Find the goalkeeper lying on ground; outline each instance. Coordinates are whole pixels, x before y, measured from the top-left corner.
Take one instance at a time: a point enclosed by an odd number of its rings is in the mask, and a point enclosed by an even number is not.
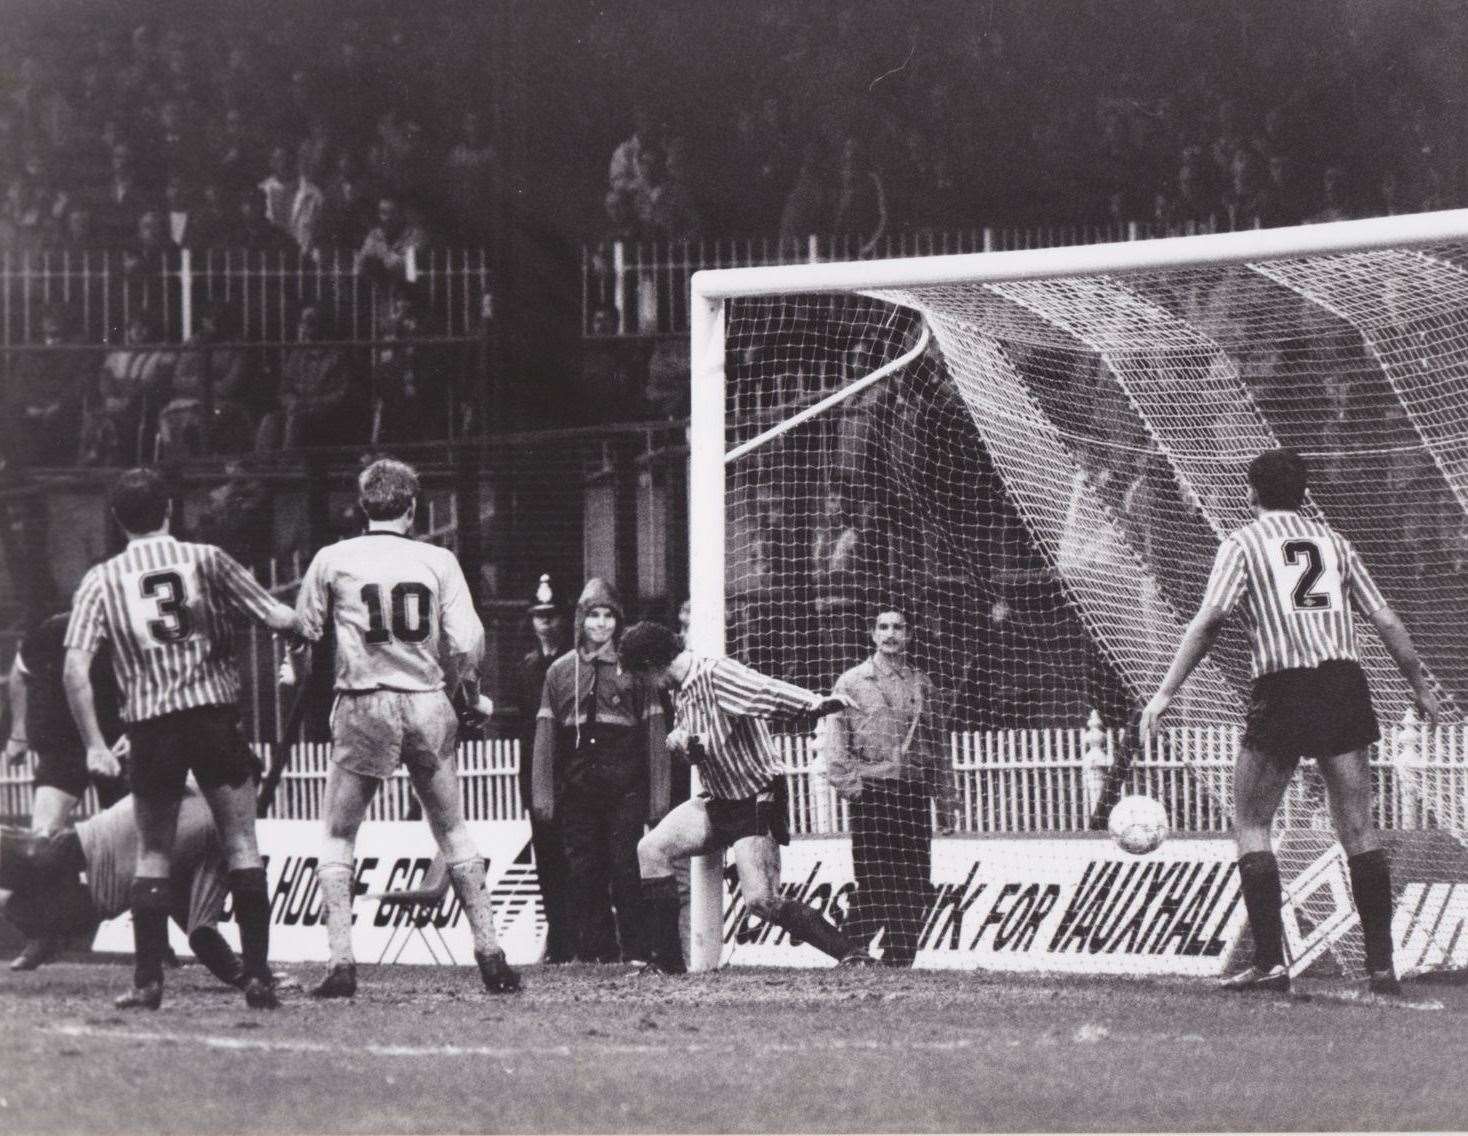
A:
[[[0,827],[0,913],[28,937],[64,938],[92,934],[100,922],[128,912],[139,841],[131,794],[78,826],[46,837],[11,827]],[[192,951],[223,983],[240,988],[246,984],[241,962],[216,928],[229,892],[228,871],[209,807],[191,779],[180,806],[175,848],[171,863],[172,918],[186,931]]]

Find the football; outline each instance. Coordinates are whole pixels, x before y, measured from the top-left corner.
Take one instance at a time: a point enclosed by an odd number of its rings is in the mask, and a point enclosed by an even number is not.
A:
[[[1168,835],[1170,827],[1168,816],[1162,804],[1150,797],[1142,795],[1130,795],[1120,799],[1111,811],[1108,826],[1113,839],[1125,851],[1138,855],[1150,852],[1157,848]]]

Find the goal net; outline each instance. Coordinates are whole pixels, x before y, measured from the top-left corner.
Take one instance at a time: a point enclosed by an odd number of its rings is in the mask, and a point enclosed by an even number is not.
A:
[[[1433,732],[1409,725],[1410,692],[1366,621],[1357,620],[1384,740],[1375,756],[1378,818],[1393,834],[1398,883],[1449,884],[1446,903],[1468,909],[1468,853],[1468,769],[1457,724],[1468,683],[1468,213],[1448,214],[1087,248],[704,274],[695,282],[693,472],[693,642],[819,691],[872,654],[872,617],[886,606],[911,613],[910,662],[932,678],[943,774],[953,781],[959,832],[1064,831],[1098,827],[1107,799],[1128,786],[1162,798],[1178,831],[1228,831],[1231,761],[1250,686],[1248,643],[1232,625],[1174,703],[1163,738],[1139,751],[1127,724],[1158,685],[1200,597],[1220,538],[1249,519],[1244,468],[1262,449],[1292,445],[1308,458],[1313,512],[1348,536],[1407,625],[1444,700],[1446,722]],[[1298,947],[1324,915],[1330,892],[1309,883],[1337,853],[1318,775],[1306,762],[1281,813],[1277,842]],[[822,806],[819,777],[796,825],[929,829],[948,818],[935,801],[897,797]],[[1075,775],[1077,740],[1098,719],[1111,760],[1109,785]],[[867,838],[864,856],[892,857],[882,890],[922,890],[904,851]],[[1359,937],[1345,933],[1294,963],[1359,966]],[[856,894],[857,931],[891,949],[886,906]],[[879,806],[922,814],[875,818]],[[806,762],[811,748],[797,741],[792,760]]]

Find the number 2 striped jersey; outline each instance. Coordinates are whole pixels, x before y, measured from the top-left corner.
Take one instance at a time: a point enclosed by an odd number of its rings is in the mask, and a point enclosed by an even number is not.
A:
[[[1251,640],[1253,677],[1285,669],[1313,667],[1331,659],[1356,660],[1358,655],[1353,617],[1348,600],[1353,598],[1362,615],[1370,615],[1386,603],[1352,545],[1323,522],[1310,519],[1294,511],[1271,510],[1226,537],[1217,553],[1203,606],[1228,613],[1244,599],[1243,616]]]
[[[241,613],[263,623],[277,603],[242,565],[214,545],[178,541],[166,534],[132,540],[124,551],[89,570],[77,588],[64,645],[95,652],[104,640],[112,645],[112,663],[122,697],[121,717],[127,722],[138,722],[195,707],[234,704],[239,698],[239,679],[233,657],[233,616]]]
[[[314,557],[302,582],[296,605],[304,636],[319,641],[329,618],[335,628],[335,688],[339,691],[392,690],[414,692],[440,690],[444,685],[443,656],[467,656],[461,678],[477,670],[485,636],[460,565],[452,552],[393,531],[378,530],[322,548]]]

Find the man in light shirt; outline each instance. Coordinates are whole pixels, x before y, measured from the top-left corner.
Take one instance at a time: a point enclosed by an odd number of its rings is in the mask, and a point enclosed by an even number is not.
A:
[[[485,988],[494,994],[518,990],[519,980],[498,943],[485,878],[485,864],[463,818],[455,761],[458,717],[446,689],[465,692],[469,710],[480,700],[476,680],[485,637],[461,568],[451,551],[411,539],[419,483],[414,469],[398,461],[380,459],[359,476],[360,504],[368,519],[368,532],[318,551],[302,581],[296,607],[304,637],[319,641],[329,619],[335,627],[335,703],[331,717],[333,748],[325,793],[325,835],[318,871],[331,950],[330,970],[312,994],[322,998],[352,997],[356,991],[356,970],[351,944],[353,857],[356,834],[379,785],[405,763],[473,932],[476,958]]]

